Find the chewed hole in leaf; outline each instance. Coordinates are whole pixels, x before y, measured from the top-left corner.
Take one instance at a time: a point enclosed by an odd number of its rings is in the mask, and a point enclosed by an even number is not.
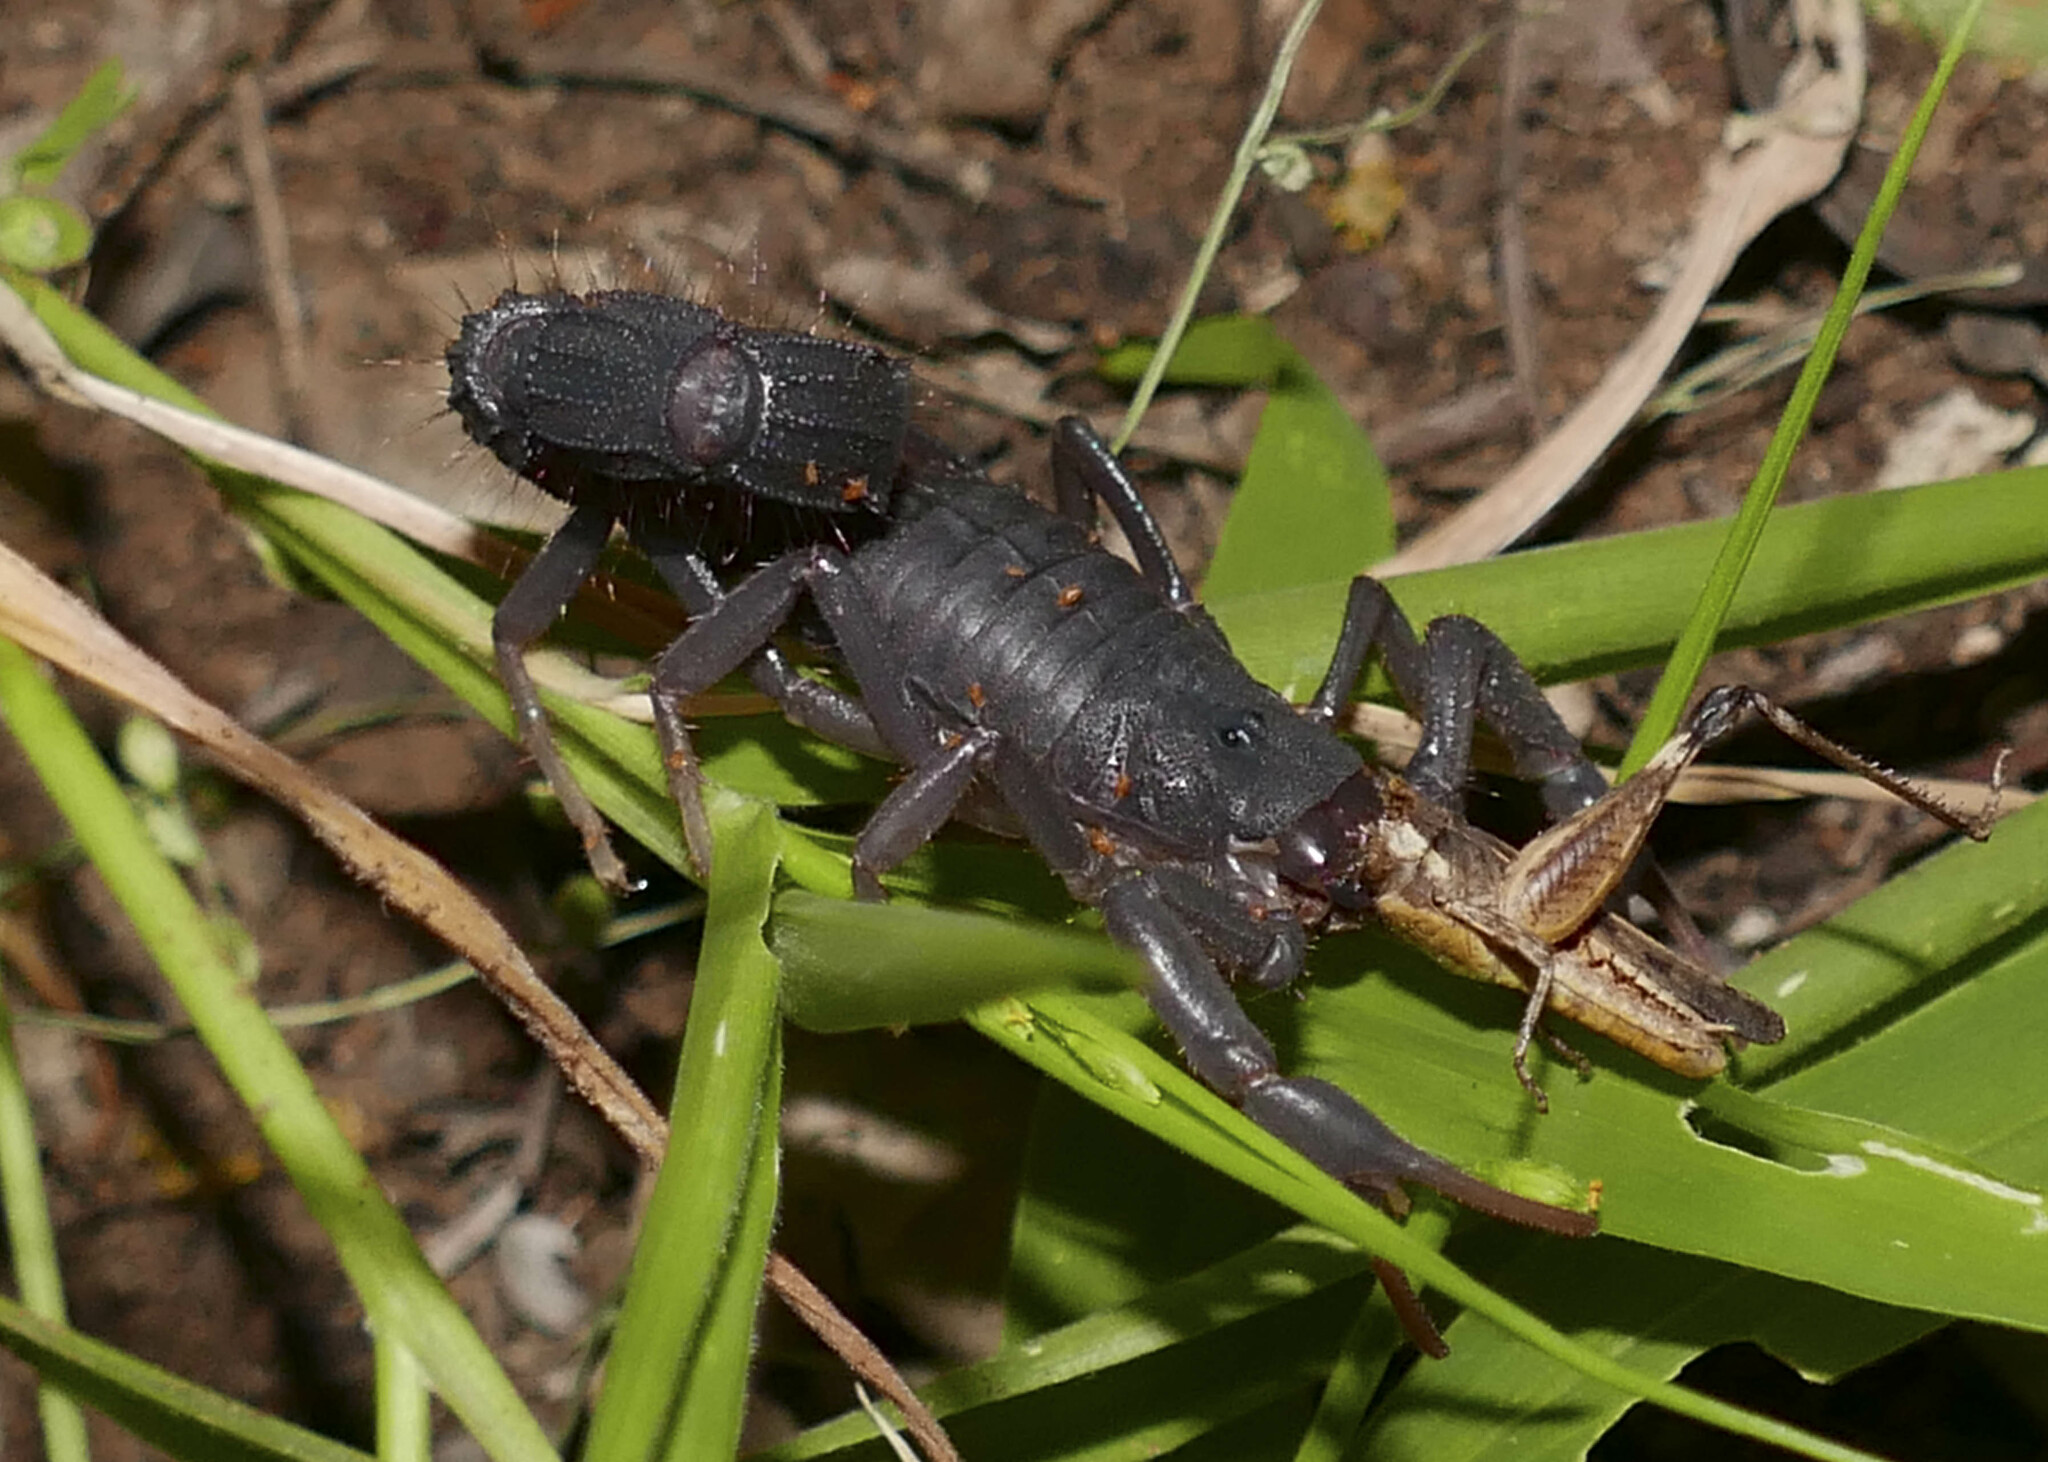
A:
[[[1750,1130],[1730,1120],[1723,1114],[1696,1106],[1689,1106],[1683,1115],[1686,1125],[1703,1141],[1802,1172],[1821,1173],[1837,1170],[1835,1156],[1770,1135]]]

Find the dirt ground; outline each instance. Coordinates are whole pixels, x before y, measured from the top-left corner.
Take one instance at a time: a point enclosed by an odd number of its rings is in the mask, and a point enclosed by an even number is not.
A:
[[[534,524],[534,507],[438,413],[455,319],[517,278],[618,279],[643,268],[772,323],[833,322],[915,353],[933,382],[928,417],[955,444],[1042,490],[1045,453],[1030,414],[1118,404],[1089,371],[1098,345],[1162,328],[1271,57],[1284,8],[1216,0],[933,0],[922,6],[578,0],[263,7],[170,0],[42,0],[0,58],[0,151],[18,145],[109,54],[125,57],[144,97],[79,182],[79,197],[112,221],[90,285],[95,308],[225,414],[481,513]],[[1507,108],[1498,41],[1384,152],[1404,194],[1383,244],[1353,248],[1322,211],[1334,168],[1306,195],[1254,183],[1202,305],[1267,311],[1382,445],[1405,536],[1500,476],[1529,438],[1584,397],[1641,326],[1734,98],[1723,19],[1707,4],[1598,0],[1524,25],[1519,108]],[[0,375],[0,532],[213,700],[294,751],[481,889],[615,1052],[658,1092],[688,1003],[688,946],[651,938],[598,954],[576,946],[551,897],[578,855],[528,813],[524,763],[345,609],[279,588],[198,474],[164,445],[42,401]],[[25,1026],[76,1324],[190,1377],[361,1444],[369,1348],[326,1247],[192,1042],[117,1048]],[[526,1210],[574,1229],[567,1301],[494,1251],[454,1281],[487,1336],[547,1416],[570,1411],[582,1355],[548,1317],[603,1295],[626,1259],[635,1180],[627,1155],[574,1103],[551,1103],[535,1055],[481,992],[468,987],[393,1014],[312,1028],[296,1044],[419,1231],[444,1231],[503,1173],[522,1134],[547,1134]],[[958,1031],[792,1043],[790,1092],[824,1134],[882,1116],[945,1160],[910,1182],[795,1134],[780,1242],[896,1354],[941,1364],[986,1350],[1029,1077]],[[1764,685],[1874,755],[1939,774],[1981,777],[2002,738],[2022,779],[2048,763],[2038,590],[1731,660],[1724,674]],[[438,948],[379,909],[279,812],[195,771],[192,794],[220,897],[250,929],[271,1004],[351,998],[438,964]],[[1706,928],[1751,943],[1813,921],[1884,878],[1925,834],[1867,806],[1677,815],[1662,846]],[[1948,1332],[1825,1395],[1746,1352],[1706,1360],[1704,1384],[1909,1456],[1943,1456],[1965,1411],[1987,1430],[1973,1456],[2040,1455],[2043,1420],[1999,1380],[2015,1353],[1995,1337]],[[1981,62],[1960,77],[1901,263],[2048,259],[2048,92]],[[48,869],[6,892],[4,957],[59,998],[107,1015],[162,1018],[172,1004],[93,877],[60,853],[57,822],[9,744],[0,744],[0,863]],[[1859,323],[1787,489],[1791,501],[1864,485],[1926,407],[1957,389],[2006,414],[2038,411],[2034,380],[1965,371],[1948,315],[1925,305]],[[1630,438],[1540,536],[1589,536],[1727,513],[1757,464],[1788,388],[1786,377]],[[1410,101],[1503,6],[1332,0],[1286,101],[1286,126],[1327,126]],[[1138,464],[1188,562],[1210,545],[1257,406],[1196,392],[1164,401]],[[272,324],[228,83],[242,64],[264,81],[271,162],[305,324],[301,359]],[[1739,266],[1728,295],[1780,315],[1824,306],[1845,250],[1806,213],[1775,225]],[[766,1440],[843,1403],[842,1380],[777,1315],[769,1320],[753,1436]],[[1500,203],[1520,199],[1537,357],[1518,394],[1505,331]],[[1932,65],[1920,44],[1879,36],[1873,115],[1896,123]],[[1640,1416],[1603,1444],[1604,1456],[1736,1455],[1728,1445]],[[1598,686],[1593,735],[1623,740],[1648,681]],[[30,1391],[10,1362],[0,1392],[9,1455],[30,1455]],[[95,730],[110,737],[119,712],[81,694]],[[139,1455],[108,1427],[99,1456]]]

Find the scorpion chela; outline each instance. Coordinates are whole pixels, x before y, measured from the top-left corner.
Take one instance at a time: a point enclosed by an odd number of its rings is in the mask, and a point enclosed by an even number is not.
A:
[[[693,616],[652,674],[656,725],[693,857],[711,854],[682,702],[742,668],[802,726],[910,768],[859,832],[852,860],[856,893],[880,898],[884,874],[938,832],[976,784],[990,791],[1078,900],[1099,909],[1110,937],[1144,958],[1147,998],[1199,1077],[1258,1124],[1391,1212],[1406,1211],[1403,1183],[1417,1182],[1475,1210],[1563,1235],[1592,1234],[1597,1219],[1496,1188],[1409,1144],[1333,1083],[1281,1073],[1273,1046],[1235,1001],[1225,974],[1269,990],[1297,978],[1313,932],[1375,919],[1458,970],[1526,992],[1514,1067],[1540,1103],[1523,1058],[1546,1008],[1603,1031],[1676,1071],[1707,1076],[1724,1066],[1728,1044],[1781,1038],[1778,1015],[1608,910],[1679,770],[1748,711],[1978,837],[1989,822],[1953,815],[1909,782],[1824,739],[1757,693],[1735,686],[1709,694],[1646,772],[1612,793],[1505,643],[1469,617],[1435,619],[1419,640],[1383,585],[1356,579],[1327,675],[1301,711],[1248,674],[1193,593],[1122,465],[1081,419],[1066,418],[1052,432],[1056,513],[993,481],[909,422],[912,388],[904,361],[871,347],[740,326],[708,308],[658,294],[509,295],[467,319],[450,353],[452,403],[475,438],[574,510],[503,603],[494,626],[499,659],[527,744],[576,819],[600,871],[620,880],[600,823],[559,764],[521,658],[588,574],[613,526],[623,525]],[[1519,851],[1470,826],[1460,815],[1476,722],[1505,741],[1518,775],[1539,785],[1553,826]],[[1420,747],[1402,774],[1369,764],[1333,729],[1374,649],[1423,725]],[[856,695],[799,674],[771,641],[808,601]],[[1397,1273],[1380,1267],[1411,1334],[1432,1351],[1441,1343]],[[1133,546],[1136,567],[1102,549],[1093,531],[1099,500]]]

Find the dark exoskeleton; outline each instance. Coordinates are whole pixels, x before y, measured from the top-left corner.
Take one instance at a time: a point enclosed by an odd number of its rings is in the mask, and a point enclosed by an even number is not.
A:
[[[1333,1083],[1281,1073],[1273,1047],[1234,1000],[1225,973],[1269,989],[1298,977],[1312,930],[1373,917],[1425,946],[1453,968],[1527,992],[1516,1069],[1546,1007],[1604,1030],[1676,1070],[1710,1075],[1730,1042],[1780,1038],[1778,1017],[1605,909],[1679,769],[1748,709],[1798,725],[1753,692],[1710,695],[1648,772],[1612,795],[1519,662],[1491,632],[1468,618],[1437,619],[1420,642],[1381,585],[1358,579],[1324,684],[1302,712],[1247,673],[1191,592],[1131,481],[1087,425],[1069,418],[1053,434],[1057,513],[993,482],[908,423],[909,386],[896,361],[862,347],[751,332],[660,296],[509,297],[468,323],[451,355],[457,409],[504,461],[575,503],[575,514],[499,611],[500,662],[515,661],[580,583],[615,520],[625,522],[694,616],[655,668],[655,714],[686,828],[701,814],[680,704],[741,667],[800,723],[910,768],[859,834],[852,863],[857,893],[879,898],[882,875],[934,835],[975,783],[993,790],[1040,854],[1148,967],[1147,997],[1201,1079],[1266,1129],[1392,1212],[1406,1211],[1403,1183],[1418,1182],[1476,1210],[1564,1235],[1593,1233],[1595,1218],[1496,1189],[1409,1144]],[[1469,827],[1461,815],[1475,721],[1502,737],[1520,775],[1540,785],[1555,826],[1522,851]],[[1332,728],[1375,647],[1423,724],[1422,745],[1402,776],[1368,765]],[[679,524],[698,494],[791,502],[814,518],[744,544],[754,565],[725,583]],[[769,643],[805,599],[818,611],[857,698],[795,673]],[[1432,1351],[1441,1344],[1397,1272],[1380,1269],[1412,1335]],[[1099,499],[1133,545],[1137,568],[1103,550],[1092,532]],[[1801,729],[1801,739],[1927,806],[1913,787]],[[793,457],[777,435],[793,401],[814,411]],[[524,728],[546,738],[538,706],[507,670]],[[751,400],[752,437],[724,417]],[[727,361],[714,371],[696,363],[707,348]],[[859,493],[822,491],[856,475]]]
[[[593,572],[614,526],[623,526],[693,618],[707,614],[723,599],[718,569],[731,561],[756,563],[795,543],[855,541],[884,525],[912,407],[909,362],[876,349],[812,335],[741,327],[710,307],[656,292],[610,291],[588,295],[507,293],[488,309],[469,314],[447,352],[451,404],[474,441],[574,510],[500,605],[492,625],[497,661],[522,737],[582,838],[595,873],[616,891],[630,886],[598,814],[560,760],[523,658]],[[839,743],[887,757],[856,705],[796,672],[772,646],[763,646],[748,667],[755,684],[801,725]],[[694,757],[664,662],[656,666],[653,704],[688,847],[701,868],[708,865],[710,842]]]

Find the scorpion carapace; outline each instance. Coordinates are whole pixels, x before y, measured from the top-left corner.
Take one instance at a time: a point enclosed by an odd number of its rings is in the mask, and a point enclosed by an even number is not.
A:
[[[683,701],[742,667],[799,722],[847,744],[893,756],[911,769],[858,834],[852,865],[856,892],[879,898],[884,874],[936,833],[974,783],[990,787],[1076,898],[1100,909],[1110,936],[1144,957],[1148,998],[1200,1077],[1267,1130],[1393,1212],[1405,1210],[1404,1182],[1420,1182],[1474,1209],[1560,1234],[1592,1234],[1595,1218],[1499,1190],[1412,1146],[1332,1083],[1280,1073],[1272,1045],[1235,1002],[1224,973],[1276,988],[1300,975],[1311,931],[1373,916],[1458,968],[1526,991],[1516,1071],[1541,1013],[1554,1007],[1683,1072],[1718,1071],[1729,1041],[1779,1039],[1779,1018],[1604,909],[1679,767],[1725,726],[1728,703],[1711,697],[1655,770],[1612,794],[1506,645],[1475,620],[1437,619],[1419,642],[1382,585],[1356,580],[1326,680],[1303,713],[1252,678],[1196,601],[1122,466],[1082,421],[1065,419],[1052,437],[1057,514],[998,484],[915,428],[874,454],[895,467],[886,496],[870,489],[865,530],[788,543],[729,583],[641,515],[580,508],[507,600],[497,623],[502,665],[546,627],[622,516],[694,617],[654,669],[654,713],[687,829],[701,809],[681,718]],[[1556,827],[1522,853],[1470,827],[1460,815],[1476,721],[1507,742],[1519,774],[1539,784]],[[1374,648],[1425,725],[1421,748],[1402,776],[1368,765],[1332,728]],[[804,599],[818,611],[857,698],[793,673],[769,643]],[[526,389],[549,400],[552,352],[472,346],[462,353],[472,395],[510,403],[491,362],[508,358],[536,377]],[[637,363],[607,409],[639,414],[618,436],[652,441],[673,417],[670,386],[651,387]],[[508,413],[489,440],[516,439],[527,462],[589,439],[569,429],[554,443],[534,418]],[[500,302],[496,310],[544,333],[554,315],[593,311],[591,302],[551,297]],[[1092,533],[1099,499],[1135,548],[1136,568],[1102,550]],[[1441,1345],[1396,1273],[1381,1270],[1412,1334],[1429,1350]],[[852,393],[838,407],[856,440],[874,441],[874,414]],[[675,517],[703,479],[685,474],[633,486],[676,495]],[[602,395],[602,363],[572,351],[579,394]],[[584,456],[575,470],[600,476],[601,458]],[[1927,807],[1908,783],[1885,783]]]

